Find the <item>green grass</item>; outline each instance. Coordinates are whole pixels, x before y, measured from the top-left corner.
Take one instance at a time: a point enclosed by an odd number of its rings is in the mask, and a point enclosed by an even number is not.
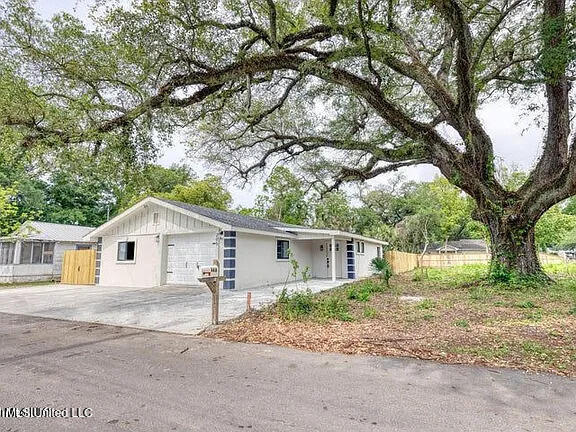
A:
[[[539,307],[535,305],[532,301],[528,300],[525,300],[520,302],[515,304],[516,308],[531,309]]]
[[[425,310],[427,310],[434,309],[436,306],[436,302],[430,299],[425,299],[420,301],[414,306],[418,309]]]
[[[441,282],[444,286],[449,287],[460,286],[466,284],[473,283],[485,278],[487,274],[487,266],[480,264],[478,265],[465,265],[446,268],[429,268],[426,272],[421,274],[422,280],[437,282]]]
[[[366,306],[363,310],[363,316],[366,318],[371,319],[376,318],[379,316],[379,312],[378,309],[375,308],[370,306]]]
[[[450,348],[450,352],[451,351],[457,354],[465,354],[470,355],[488,360],[503,359],[509,355],[511,351],[510,347],[507,344],[503,343],[498,346],[477,346],[469,347],[463,346]]]
[[[454,325],[461,328],[469,328],[469,323],[467,320],[463,319],[459,319],[459,320],[454,321]]]
[[[546,361],[552,360],[555,356],[554,351],[544,346],[537,342],[528,340],[530,341],[525,341],[521,344],[521,348],[524,354],[530,357],[535,358],[539,360]]]
[[[31,282],[26,282],[4,283],[0,283],[0,289],[5,289],[16,288],[34,286],[53,285],[57,282],[51,281],[33,281]]]

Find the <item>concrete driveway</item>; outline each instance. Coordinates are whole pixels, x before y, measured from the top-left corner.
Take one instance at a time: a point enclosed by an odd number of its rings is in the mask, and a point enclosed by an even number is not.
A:
[[[0,289],[0,312],[50,318],[106,324],[144,329],[190,334],[197,334],[211,324],[211,294],[207,288],[195,287],[169,286],[154,288],[131,288],[96,286],[79,286],[57,284],[5,289]],[[284,284],[235,291],[222,291],[220,302],[220,320],[227,320],[237,317],[246,311],[246,293],[251,290],[253,307],[260,308],[275,301]],[[286,285],[289,290],[294,290],[308,288],[315,293],[344,284],[346,280],[335,281],[314,279],[305,283],[290,283]]]

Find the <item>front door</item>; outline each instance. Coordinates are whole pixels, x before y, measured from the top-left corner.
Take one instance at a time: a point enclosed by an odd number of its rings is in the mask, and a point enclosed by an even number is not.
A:
[[[336,246],[335,257],[336,262],[332,264],[332,251],[331,242],[324,243],[325,259],[326,274],[325,275],[326,278],[332,278],[332,265],[336,265],[336,277],[340,279],[341,275],[342,265],[341,244],[340,240],[335,242]]]

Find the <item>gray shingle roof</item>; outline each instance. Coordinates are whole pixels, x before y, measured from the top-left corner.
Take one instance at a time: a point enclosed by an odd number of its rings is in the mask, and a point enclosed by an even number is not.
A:
[[[89,227],[74,225],[60,224],[35,221],[29,221],[21,226],[21,227],[15,234],[15,236],[37,240],[43,240],[69,242],[84,242],[83,237],[94,229],[93,227]]]
[[[293,225],[281,222],[264,219],[205,207],[194,205],[172,200],[161,198],[157,198],[160,200],[208,218],[234,227],[278,233],[280,234],[290,230],[288,228],[307,228],[299,225]],[[282,227],[287,230],[278,229],[273,227]]]
[[[434,243],[429,245],[427,251],[430,252],[435,252],[439,249],[443,249],[447,245],[449,249],[454,248],[461,252],[472,251],[485,252],[487,248],[487,245],[485,241],[481,239],[463,239],[459,240],[451,240],[446,243],[445,242],[439,243]]]

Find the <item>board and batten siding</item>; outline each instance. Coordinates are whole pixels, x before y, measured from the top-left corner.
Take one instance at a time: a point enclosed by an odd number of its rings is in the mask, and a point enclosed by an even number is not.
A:
[[[167,247],[168,235],[201,232],[218,232],[219,228],[177,211],[151,203],[142,207],[108,230],[102,233],[102,247],[99,280],[100,285],[109,286],[152,287],[166,284]],[[131,262],[121,262],[117,261],[118,241],[135,241],[135,260]],[[157,223],[154,222],[154,213],[158,214]]]
[[[139,235],[152,234],[165,234],[188,233],[216,229],[215,227],[197,219],[165,207],[150,203],[144,206],[110,229],[101,235],[106,236]],[[158,213],[158,222],[154,224],[154,213]]]

